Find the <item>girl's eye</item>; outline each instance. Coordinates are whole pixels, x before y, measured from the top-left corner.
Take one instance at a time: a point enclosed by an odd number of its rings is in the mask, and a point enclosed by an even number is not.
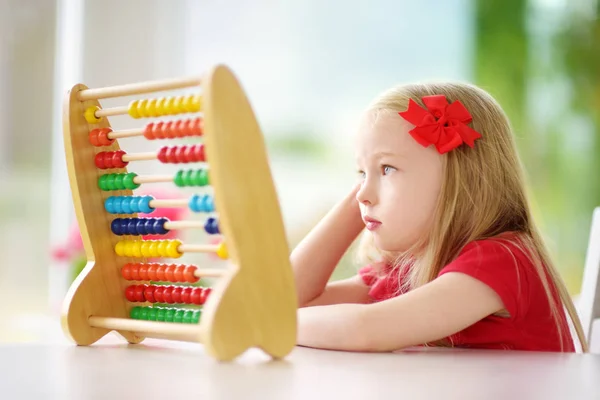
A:
[[[393,167],[388,165],[383,165],[382,168],[384,174],[387,174],[391,172],[397,170]]]

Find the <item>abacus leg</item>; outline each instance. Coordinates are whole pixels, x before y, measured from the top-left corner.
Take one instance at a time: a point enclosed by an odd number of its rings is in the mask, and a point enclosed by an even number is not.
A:
[[[77,345],[91,345],[107,334],[110,330],[90,326],[88,319],[92,316],[109,316],[127,318],[127,312],[121,288],[106,284],[102,275],[102,268],[93,262],[88,262],[86,267],[72,284],[66,297],[62,310],[61,323],[64,331]],[[144,338],[127,331],[118,331],[128,342],[133,344],[141,342]]]

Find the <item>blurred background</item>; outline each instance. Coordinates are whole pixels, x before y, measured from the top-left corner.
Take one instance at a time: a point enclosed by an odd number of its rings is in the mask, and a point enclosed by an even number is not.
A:
[[[579,293],[592,211],[600,202],[600,180],[594,177],[600,166],[600,4],[595,0],[381,0],[366,2],[299,0],[278,1],[104,0],[0,0],[0,291],[4,299],[0,308],[0,340],[30,340],[41,333],[40,317],[55,320],[63,297],[82,260],[73,248],[76,229],[62,143],[62,102],[65,91],[78,82],[97,87],[201,73],[215,63],[228,63],[240,78],[264,131],[290,244],[292,248],[349,188],[354,179],[352,141],[360,111],[380,92],[395,84],[416,80],[453,79],[469,81],[484,87],[502,103],[514,125],[521,155],[526,167],[537,218],[572,295]],[[344,278],[357,270],[350,256],[345,258],[332,279]],[[132,122],[117,120],[112,125],[124,129]],[[142,166],[144,172],[156,172],[150,164]],[[138,141],[138,151],[148,144]]]

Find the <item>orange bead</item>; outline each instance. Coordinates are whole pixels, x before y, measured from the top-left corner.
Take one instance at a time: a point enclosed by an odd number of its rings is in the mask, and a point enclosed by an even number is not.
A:
[[[148,269],[148,265],[146,264],[141,264],[139,268],[139,275],[141,280],[148,280],[148,272],[147,274]]]
[[[155,281],[158,279],[157,276],[157,265],[155,264],[149,264],[147,272],[148,276],[148,280]]]
[[[132,280],[131,275],[131,264],[127,263],[129,264],[125,264],[122,268],[121,273],[124,279],[130,281],[128,280]]]
[[[184,271],[185,281],[189,283],[193,283],[198,282],[199,278],[195,276],[196,267],[194,266],[187,266]]]
[[[157,267],[156,275],[158,281],[166,281],[165,272],[166,265],[164,264],[162,264]]]
[[[131,276],[132,280],[140,280],[139,273],[139,264],[137,263],[133,264],[131,264]]]
[[[174,276],[175,282],[185,282],[184,274],[185,266],[183,265],[177,265],[174,272]]]
[[[167,281],[172,282],[176,282],[174,275],[174,272],[176,268],[176,265],[172,264],[170,265],[168,265],[165,270],[165,277]]]

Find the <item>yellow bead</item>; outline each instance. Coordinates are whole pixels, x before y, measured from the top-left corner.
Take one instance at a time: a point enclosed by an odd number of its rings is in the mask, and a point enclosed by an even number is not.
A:
[[[175,109],[174,105],[175,99],[174,97],[168,97],[165,101],[161,116],[162,115],[167,115],[174,114],[174,109]]]
[[[138,102],[137,111],[140,117],[147,117],[150,115],[147,115],[147,107],[148,101],[147,99],[143,99]]]
[[[160,116],[158,115],[156,107],[157,99],[150,99],[147,104],[146,107],[146,114],[150,117],[155,117]]]
[[[167,252],[167,256],[171,258],[177,258],[181,257],[182,253],[180,252],[179,252],[178,248],[181,244],[182,243],[178,240],[173,240],[168,243]]]
[[[169,242],[165,240],[156,241],[158,242],[157,250],[159,257],[166,257],[167,255],[167,247]]]
[[[156,241],[150,241],[149,251],[150,255],[150,257],[155,258],[160,256],[160,254],[158,250],[159,243]]]
[[[128,241],[125,241],[124,248],[124,256],[128,257],[132,257],[134,252],[134,248],[133,250],[134,245],[133,241]]]
[[[216,252],[217,256],[222,259],[227,259],[228,257],[228,253],[227,248],[224,242],[221,242],[218,246]]]
[[[189,112],[197,112],[201,111],[201,96],[199,95],[192,97],[190,108]]]
[[[115,246],[115,253],[119,256],[123,257],[125,254],[125,241],[119,241]]]
[[[146,257],[146,258],[151,256],[150,248],[151,242],[149,241],[142,241],[141,245],[140,246],[140,250],[142,257]]]
[[[141,246],[143,242],[141,241],[134,241],[133,244],[134,244],[133,249],[133,257],[141,258],[142,257]]]
[[[96,117],[95,112],[101,109],[97,106],[93,106],[87,108],[84,113],[84,116],[86,120],[89,124],[94,124],[99,122],[103,119],[101,118]]]
[[[155,113],[154,117],[158,117],[159,116],[164,115],[164,113],[166,98],[162,97],[160,98],[158,98],[155,105]]]
[[[131,117],[136,119],[141,117],[138,111],[138,100],[134,100],[129,103],[128,113]]]
[[[177,96],[174,101],[173,104],[173,114],[179,114],[184,112],[185,111],[184,107],[185,97],[183,96]]]

